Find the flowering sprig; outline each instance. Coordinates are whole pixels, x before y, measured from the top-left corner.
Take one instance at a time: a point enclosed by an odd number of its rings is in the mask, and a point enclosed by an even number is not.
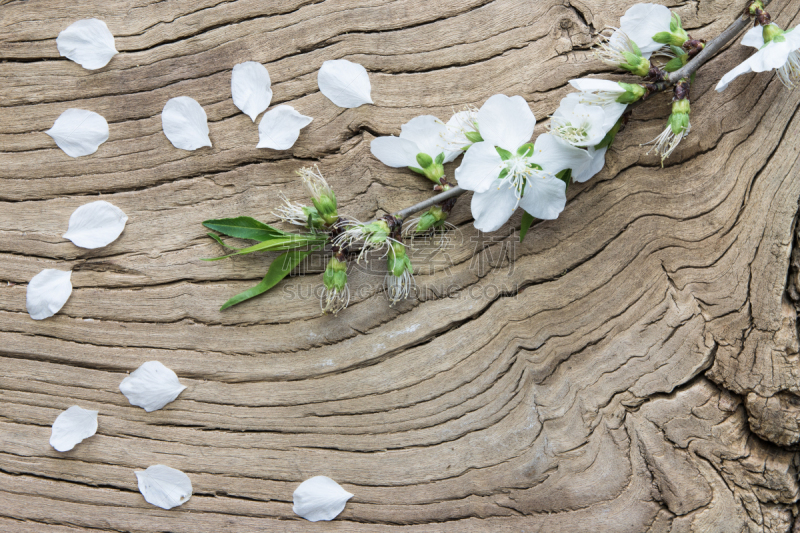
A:
[[[554,220],[565,207],[567,185],[588,180],[603,168],[607,151],[626,122],[628,106],[645,100],[652,94],[670,89],[675,93],[666,129],[650,143],[661,157],[662,165],[691,130],[689,87],[697,69],[749,23],[749,18],[738,19],[716,39],[707,42],[690,38],[678,15],[657,4],[638,4],[627,11],[614,33],[599,44],[597,54],[605,62],[644,79],[639,83],[584,78],[569,81],[578,92],[567,95],[550,118],[548,132],[531,139],[536,121],[524,98],[493,95],[479,108],[472,106],[453,115],[447,123],[427,114],[404,123],[399,137],[379,137],[372,141],[371,151],[381,162],[394,167],[406,167],[432,181],[439,195],[366,224],[339,214],[336,196],[317,167],[299,171],[313,205],[304,205],[280,196],[283,203],[274,214],[286,222],[303,227],[308,232],[288,233],[246,217],[206,221],[205,226],[227,236],[257,240],[258,244],[242,249],[233,248],[214,233],[211,237],[234,252],[218,259],[259,251],[284,251],[259,285],[227,301],[223,309],[264,292],[288,274],[307,254],[329,247],[332,254],[323,273],[322,312],[335,314],[348,306],[350,296],[347,278],[347,259],[366,260],[372,251],[387,258],[386,293],[392,305],[409,296],[414,283],[413,270],[403,239],[446,228],[448,215],[460,193],[473,190],[472,211],[476,228],[491,232],[503,225],[517,208],[522,206],[521,239],[536,218]],[[750,71],[777,69],[779,78],[790,88],[800,81],[800,32],[785,31],[774,24],[764,9],[769,0],[753,0],[747,12],[761,25],[748,32],[741,43],[759,48],[757,53],[722,79],[718,91],[737,76]],[[449,184],[443,166],[463,154],[463,160],[455,172],[459,186]],[[408,217],[421,210],[425,212],[417,218]]]

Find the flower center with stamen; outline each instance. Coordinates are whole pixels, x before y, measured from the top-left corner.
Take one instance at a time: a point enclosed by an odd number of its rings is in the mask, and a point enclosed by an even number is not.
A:
[[[556,135],[572,144],[583,142],[588,136],[588,132],[590,128],[588,121],[585,121],[579,125],[575,125],[570,122],[561,123],[556,125],[555,130]]]
[[[503,182],[507,183],[509,187],[514,189],[515,195],[517,200],[515,210],[518,205],[524,193],[528,180],[537,177],[545,177],[540,166],[532,162],[531,158],[521,155],[515,155],[504,161],[505,165],[503,170],[500,175]]]

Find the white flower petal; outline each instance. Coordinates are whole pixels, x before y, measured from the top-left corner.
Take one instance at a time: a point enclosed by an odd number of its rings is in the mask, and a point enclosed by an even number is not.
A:
[[[484,141],[472,145],[465,154],[460,166],[455,171],[455,177],[458,185],[467,190],[471,190],[478,193],[487,191],[494,185],[503,167],[503,161],[492,144]]]
[[[563,210],[566,204],[566,186],[565,182],[558,178],[548,175],[544,177],[535,177],[527,181],[527,185],[523,196],[520,201],[520,206],[527,212],[536,218],[544,220],[549,220],[556,219]]]
[[[32,278],[27,287],[26,300],[26,307],[32,319],[39,320],[52,316],[60,310],[71,295],[72,289],[70,278],[72,272],[53,269],[45,269]]]
[[[46,131],[55,141],[58,146],[70,157],[78,157],[91,154],[96,152],[100,144],[104,143],[109,138],[109,130],[107,122],[102,116],[94,112],[81,109],[71,108],[63,112],[55,122],[52,128]]]
[[[249,61],[235,65],[232,72],[231,83],[232,98],[235,105],[255,122],[256,117],[268,108],[272,98],[271,81],[267,69],[261,64],[253,61]]]
[[[763,49],[757,52],[746,61],[750,63],[753,72],[763,72],[779,68],[785,64],[794,48],[791,42],[784,41],[779,43],[771,42]]]
[[[292,107],[287,105],[279,105],[264,114],[259,125],[259,142],[256,148],[269,148],[277,150],[285,150],[291,148],[299,137],[300,130],[312,122],[312,118],[301,114]]]
[[[665,45],[653,41],[652,37],[657,33],[670,31],[670,24],[672,15],[669,9],[663,5],[646,3],[640,3],[629,8],[620,20],[620,30],[636,43],[645,58],[649,58],[652,53]]]
[[[342,512],[347,502],[353,495],[342,488],[338,483],[326,476],[315,476],[303,482],[293,493],[293,511],[298,515],[310,521],[332,520]]]
[[[534,153],[531,157],[532,161],[540,165],[544,171],[551,174],[555,174],[567,168],[573,169],[580,168],[586,164],[591,162],[591,157],[586,150],[575,147],[564,141],[550,134],[544,134],[537,137],[534,147]]]
[[[150,412],[160,409],[174,400],[186,387],[180,383],[177,376],[173,371],[157,361],[150,361],[143,364],[120,383],[119,388],[132,405],[141,407]]]
[[[374,139],[370,145],[371,153],[384,164],[391,167],[399,168],[413,166],[418,168],[419,164],[416,159],[416,155],[420,152],[419,147],[412,141],[398,137],[392,136],[385,136]]]
[[[596,150],[594,147],[588,147],[588,153],[592,160],[577,168],[572,168],[572,179],[576,182],[585,182],[601,171],[605,164],[605,155],[607,151],[607,147]]]
[[[581,78],[568,81],[577,90],[584,92],[600,92],[598,91],[623,94],[626,90],[616,82],[602,79]]]
[[[122,232],[128,219],[124,212],[109,202],[103,201],[95,201],[78,207],[72,214],[69,220],[68,230],[62,237],[69,239],[77,246],[89,249],[93,249],[105,246],[117,239]]]
[[[418,153],[425,153],[434,159],[441,153],[445,153],[445,161],[450,160],[457,156],[459,151],[453,156],[454,150],[443,148],[444,140],[447,134],[447,128],[443,122],[434,116],[428,115],[424,115],[413,118],[405,124],[401,126],[401,131],[400,138],[409,140],[415,143],[419,149]]]
[[[513,153],[522,145],[530,141],[536,122],[535,118],[526,101],[520,96],[508,97],[500,93],[489,98],[479,110],[477,119],[482,138],[489,143],[502,148]]]
[[[749,30],[747,31],[741,42],[742,45],[747,46],[753,47],[759,49],[764,45],[763,32],[763,26],[757,25]]]
[[[474,225],[478,230],[485,232],[495,231],[504,225],[516,210],[517,206],[517,201],[514,188],[509,187],[505,181],[496,180],[496,184],[483,192],[473,194],[471,202],[471,209],[472,215],[475,220]]]
[[[202,147],[212,147],[209,137],[209,131],[206,113],[197,101],[189,97],[182,96],[170,99],[163,108],[162,115],[162,127],[165,135],[176,148],[192,151]]]
[[[605,133],[608,133],[613,127],[625,111],[627,107],[627,104],[615,102],[601,106],[605,114],[603,126]]]
[[[86,69],[93,70],[104,67],[117,52],[113,36],[104,22],[98,19],[92,18],[77,21],[58,34],[56,42],[60,55],[65,57],[79,64]]]
[[[83,409],[78,406],[72,406],[57,416],[52,426],[52,431],[50,439],[50,445],[59,452],[65,452],[73,449],[75,445],[92,436],[96,433],[98,425],[97,420],[98,411],[89,410]]]
[[[191,481],[187,475],[181,471],[164,465],[159,464],[148,467],[145,471],[135,471],[137,478],[139,491],[148,503],[165,509],[169,509],[181,505],[190,499],[192,492],[192,486]]]
[[[371,86],[368,73],[362,65],[345,60],[329,60],[324,62],[318,74],[318,84],[321,92],[337,106],[345,108],[356,108],[364,104],[373,104],[371,97]]]
[[[752,68],[749,62],[745,61],[726,73],[720,80],[715,88],[717,92],[721,92],[726,89],[729,84],[736,78],[744,74],[752,72]]]

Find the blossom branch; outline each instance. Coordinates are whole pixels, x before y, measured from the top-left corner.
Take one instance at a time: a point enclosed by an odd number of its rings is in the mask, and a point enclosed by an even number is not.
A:
[[[683,78],[688,78],[732,40],[751,23],[751,18],[746,11],[742,16],[738,18],[718,36],[706,44],[703,49],[684,66],[673,73],[669,74],[668,79],[660,83],[664,90],[676,84]],[[457,197],[467,191],[457,186],[444,192],[395,213],[394,216],[403,219],[412,214],[439,204],[448,199]],[[771,0],[761,0],[764,6],[768,5]]]
[[[674,72],[669,75],[669,82],[674,85],[683,78],[687,78],[699,69],[699,67],[705,63],[710,59],[723,47],[740,33],[744,29],[751,24],[751,16],[746,12],[730,25],[718,36],[704,46],[703,50],[699,53],[680,69]],[[762,4],[765,6],[769,4],[771,0],[762,0]]]

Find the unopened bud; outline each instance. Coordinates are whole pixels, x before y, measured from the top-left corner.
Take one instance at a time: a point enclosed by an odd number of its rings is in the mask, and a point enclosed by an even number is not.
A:
[[[626,92],[622,94],[616,99],[617,102],[625,104],[631,104],[641,99],[645,94],[645,88],[638,84],[630,84],[622,82],[617,82]]]

